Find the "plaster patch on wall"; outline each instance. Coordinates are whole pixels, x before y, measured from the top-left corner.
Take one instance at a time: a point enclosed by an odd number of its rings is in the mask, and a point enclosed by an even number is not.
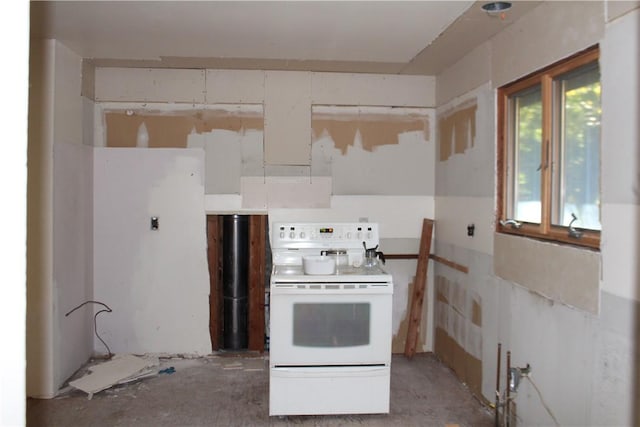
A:
[[[379,146],[399,143],[399,135],[406,132],[421,131],[425,141],[429,141],[430,137],[429,129],[430,125],[428,116],[415,114],[400,115],[387,113],[368,113],[344,114],[318,113],[314,111],[312,117],[313,143],[325,135],[330,137],[334,142],[336,148],[340,150],[341,154],[345,155],[349,147],[354,145],[356,133],[359,132],[362,142],[362,148],[367,151],[372,151]]]
[[[481,396],[482,382],[482,310],[481,297],[477,292],[466,289],[460,284],[445,277],[438,275],[435,280],[436,301],[435,312],[435,341],[434,348],[436,355],[442,359],[444,363],[451,367],[462,381],[468,384],[471,389],[479,396]]]
[[[601,261],[599,252],[576,247],[500,233],[495,233],[494,240],[494,267],[495,275],[524,287],[530,291],[547,299],[565,304],[594,314],[598,313],[600,293],[600,267]]]
[[[314,133],[311,156],[311,171],[313,176],[331,176],[333,180],[333,195],[428,195],[433,194],[435,184],[432,172],[435,164],[435,147],[428,142],[433,139],[432,130],[429,125],[435,115],[435,110],[405,108],[401,109],[374,107],[321,107],[316,106],[313,111]]]
[[[442,328],[436,327],[435,332],[435,351],[437,356],[448,366],[453,369],[456,374],[478,397],[482,397],[481,391],[482,379],[482,360],[476,358],[472,356],[467,352],[450,336],[449,336]]]
[[[462,154],[474,145],[476,134],[476,122],[477,98],[473,98],[453,108],[452,110],[443,112],[438,120],[438,138],[440,152],[439,157],[439,161],[445,161],[454,154]]]
[[[205,194],[240,194],[241,188],[241,177],[253,176],[264,177],[265,171],[263,156],[263,132],[259,131],[234,132],[229,130],[221,130],[215,129],[211,132],[203,134],[191,133],[188,138],[187,148],[199,148],[205,150]]]
[[[262,131],[264,122],[262,114],[242,111],[221,110],[186,110],[182,111],[120,110],[106,111],[104,115],[106,130],[106,147],[138,147],[139,136],[143,123],[148,135],[148,148],[186,148],[188,137],[191,133],[202,134],[211,132],[215,130],[226,130],[242,134],[247,130],[257,130]]]
[[[94,245],[94,299],[113,303],[112,307],[119,314],[101,320],[101,332],[113,351],[130,353],[207,354],[211,351],[208,329],[209,313],[208,304],[209,282],[206,253],[206,220],[204,212],[203,151],[188,149],[147,150],[99,148],[94,150],[94,225],[93,241]],[[149,219],[158,215],[160,226],[156,232],[149,229]],[[96,342],[94,348],[102,350],[101,344]]]

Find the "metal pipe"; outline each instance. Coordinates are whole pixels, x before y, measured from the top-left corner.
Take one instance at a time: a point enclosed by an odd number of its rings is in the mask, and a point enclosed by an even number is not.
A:
[[[500,425],[499,415],[500,395],[500,380],[501,358],[501,343],[498,343],[497,352],[497,361],[496,384],[495,408],[495,427],[499,427]]]
[[[506,361],[507,365],[506,384],[506,396],[504,404],[505,404],[504,416],[505,418],[505,426],[508,427],[510,426],[510,379],[511,357],[511,352],[507,350]]]
[[[224,315],[223,330],[224,348],[230,350],[242,350],[248,348],[248,256],[249,252],[248,233],[248,216],[238,215],[228,215],[223,217],[223,298],[224,302],[223,311]]]

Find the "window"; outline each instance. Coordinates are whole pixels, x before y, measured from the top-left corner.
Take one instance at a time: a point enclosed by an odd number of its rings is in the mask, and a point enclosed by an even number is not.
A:
[[[598,62],[599,50],[594,47],[503,87],[498,90],[498,231],[598,248],[600,239],[600,146],[601,88]]]

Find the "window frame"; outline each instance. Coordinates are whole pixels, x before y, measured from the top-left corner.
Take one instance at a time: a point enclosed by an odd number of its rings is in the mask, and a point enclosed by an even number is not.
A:
[[[561,144],[553,141],[557,138],[553,113],[553,95],[554,79],[569,72],[599,60],[599,47],[595,45],[578,53],[497,89],[497,193],[496,232],[524,236],[596,249],[600,247],[600,231],[577,228],[582,234],[581,238],[569,237],[569,226],[552,225],[552,204],[554,179],[552,167],[548,167],[555,157],[555,152],[561,148]],[[513,186],[508,177],[509,168],[513,168],[510,158],[510,128],[512,122],[509,118],[509,101],[511,96],[539,84],[541,88],[542,106],[541,177],[541,220],[540,224],[522,222],[518,229],[507,225],[502,225],[501,221],[509,219],[507,216],[510,190]],[[600,138],[600,152],[602,152],[602,142]]]

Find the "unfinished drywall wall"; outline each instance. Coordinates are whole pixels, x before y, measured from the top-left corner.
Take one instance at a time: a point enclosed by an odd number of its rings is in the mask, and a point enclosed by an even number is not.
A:
[[[159,102],[182,103],[205,103],[205,70],[189,69],[176,69],[124,68],[97,67],[95,71],[95,101],[100,102],[116,101],[121,102]]]
[[[81,89],[81,95],[85,98],[94,101],[95,99],[95,72],[96,68],[93,62],[89,59],[83,58],[82,61],[82,67],[81,76],[82,80]]]
[[[370,108],[352,108],[346,107],[340,108],[315,106],[312,110],[312,129],[314,142],[325,134],[334,141],[334,145],[344,155],[355,142],[356,133],[360,133],[362,149],[372,151],[381,146],[398,144],[400,134],[408,132],[419,131],[423,132],[423,139],[428,142],[431,136],[429,117],[427,110],[410,109]]]
[[[495,190],[495,178],[493,173],[487,173],[487,165],[495,164],[495,127],[494,123],[495,109],[495,95],[490,83],[487,82],[471,89],[468,93],[451,99],[437,109],[438,131],[438,161],[435,168],[437,184],[436,195],[444,197],[473,197],[492,198]],[[453,67],[454,71],[460,66],[472,67],[470,63],[464,62]],[[486,62],[486,58],[482,57],[479,61]]]
[[[242,194],[242,177],[258,177],[264,181],[265,171],[263,145],[263,132],[259,130],[249,130],[241,132],[236,132],[229,130],[214,130],[209,133],[189,135],[188,148],[202,148],[205,153],[205,194]]]
[[[433,167],[434,157],[433,130],[430,125],[433,119],[434,112],[430,109],[397,109],[385,107],[325,107],[315,106],[313,110],[312,123],[314,134],[311,171],[313,176],[331,176],[333,180],[333,194],[426,195],[433,194]]]
[[[205,188],[207,194],[238,194],[245,188],[247,192],[241,206],[247,209],[266,209],[267,182],[291,184],[297,182],[311,184],[313,188],[301,189],[308,197],[302,199],[294,196],[278,199],[277,194],[286,196],[287,192],[271,191],[271,206],[276,208],[291,206],[291,202],[301,201],[297,207],[327,207],[330,194],[433,194],[433,136],[435,132],[430,126],[435,113],[429,109],[377,107],[315,107],[318,111],[314,124],[316,135],[311,155],[312,166],[265,166],[263,146],[262,108],[255,105],[223,105],[193,108],[157,105],[153,107],[136,103],[102,103],[96,113],[96,120],[102,127],[96,137],[109,147],[139,147],[157,148],[182,147],[201,148],[205,150],[206,173]],[[329,182],[329,191],[324,190],[325,186],[315,186],[321,182]],[[352,130],[346,134],[341,131],[346,127]]]
[[[435,339],[434,348],[439,357],[455,371],[459,378],[469,386],[477,395],[481,395],[482,387],[482,301],[478,292],[467,288],[461,284],[442,275],[438,275],[435,279]]]
[[[593,385],[593,394],[591,412],[593,425],[637,425],[640,396],[637,391],[639,386],[637,376],[629,373],[637,373],[640,362],[640,353],[638,349],[638,336],[640,304],[637,300],[620,297],[604,291],[601,294],[601,302],[599,315],[593,339],[595,349],[593,367],[591,374],[591,380]]]
[[[605,2],[606,11],[605,13],[606,21],[609,22],[621,17],[632,10],[640,8],[640,1],[636,0],[632,0],[628,1],[609,1]]]
[[[445,72],[437,76],[436,96],[437,106],[444,106],[455,98],[462,96],[485,84],[491,80],[491,42],[487,41],[475,48],[457,62],[449,67]]]
[[[392,76],[328,73],[311,73],[311,100],[335,107],[339,115],[356,105],[353,111],[378,112],[381,120],[364,130],[364,139],[358,131],[344,154],[325,133],[313,144],[310,165],[270,165],[263,159],[263,129],[213,129],[209,132],[198,133],[193,129],[186,135],[186,147],[204,151],[205,173],[205,211],[211,213],[264,212],[288,221],[359,221],[362,217],[379,223],[384,231],[382,247],[391,241],[395,253],[416,253],[423,217],[433,217],[433,169],[435,161],[435,115],[432,107],[435,97],[435,78],[422,76]],[[96,91],[102,100],[114,100],[118,102],[98,102],[95,115],[95,146],[107,147],[105,112],[137,112],[159,111],[160,115],[181,116],[187,111],[222,109],[234,111],[255,111],[256,105],[275,103],[277,108],[284,108],[278,96],[264,97],[270,82],[263,71],[206,70],[205,103],[189,103],[182,97],[171,98],[176,89],[167,82],[158,82],[155,86],[142,85],[129,95],[121,89],[130,83],[117,83],[130,77],[134,82],[146,74],[124,69],[114,70],[114,75],[96,73]],[[394,267],[394,278],[398,292],[394,300],[394,325],[399,325],[405,315],[407,289],[416,267]],[[170,73],[153,75],[158,79],[167,79],[178,87],[185,86],[185,93],[190,93],[191,83],[199,78],[195,75],[187,82]],[[136,141],[142,124],[134,124],[120,140]],[[432,337],[424,327],[423,350],[432,350]],[[133,156],[162,150],[130,150]],[[145,123],[148,147],[152,148],[151,133]],[[281,132],[289,132],[290,123],[279,124]],[[337,193],[346,193],[350,196],[336,194],[335,180],[340,182]],[[376,134],[379,129],[385,130],[385,139]],[[396,106],[421,107],[404,109]],[[311,144],[311,130],[307,140]]]
[[[48,41],[33,43],[31,77],[29,145],[28,258],[28,341],[27,393],[31,396],[52,397],[65,380],[87,361],[92,352],[92,309],[86,310],[70,318],[65,318],[64,309],[78,301],[82,302],[92,297],[91,256],[92,178],[91,147],[84,145],[82,118],[85,108],[90,108],[79,93],[81,82],[81,58],[59,42]]]
[[[436,219],[438,226],[437,241],[488,254],[493,254],[495,177],[493,173],[493,166],[495,162],[494,93],[490,83],[486,82],[465,94],[453,98],[436,110],[439,124],[449,121],[450,129],[468,129],[462,138],[468,142],[458,145],[466,148],[459,153],[454,152],[456,134],[452,133],[438,134],[439,161],[435,164],[436,196]],[[465,59],[451,67],[451,72],[455,75],[461,74],[460,68],[475,68],[475,61],[486,62],[487,58],[477,55],[474,50],[470,55],[470,59]],[[466,259],[459,260],[455,252],[440,255],[454,262],[466,264]],[[469,225],[474,225],[474,235],[469,237],[466,230]],[[448,157],[442,161],[443,146],[447,147]],[[469,144],[473,133],[473,145]]]
[[[603,239],[602,244],[603,266],[603,289],[621,297],[640,300],[640,272],[637,268],[637,260],[640,254],[640,175],[640,124],[637,119],[640,115],[640,42],[640,10],[637,9],[607,25],[607,31],[601,46],[602,82],[602,141],[616,141],[615,149],[602,149],[602,165],[612,165],[612,167],[603,167],[601,175],[602,185],[602,205]],[[609,225],[605,231],[605,224]]]
[[[82,96],[82,143],[87,146],[91,147],[95,146],[94,138],[95,134],[95,105],[94,101],[89,98]]]
[[[203,151],[188,149],[139,150],[111,148],[95,148],[94,173],[94,273],[95,298],[107,304],[114,310],[113,314],[100,319],[101,335],[114,352],[188,354],[205,354],[210,352],[208,329],[208,303],[209,281],[206,258],[206,244],[204,200]],[[152,230],[150,226],[151,217],[159,217],[159,230]],[[96,351],[103,351],[100,343],[96,341]]]
[[[95,101],[100,102],[167,102],[179,104],[240,104],[262,104],[265,99],[266,70],[210,69],[204,70],[204,79],[201,70],[100,67],[96,67],[95,82]],[[311,72],[311,103],[319,105],[424,107],[431,108],[435,106],[435,76],[394,75],[355,73],[333,73]]]
[[[496,275],[502,278],[521,285],[545,297],[596,314],[599,306],[600,256],[598,252],[556,244],[543,242],[518,236],[496,233],[494,241],[494,270]]]
[[[255,176],[264,177],[265,173],[263,146],[263,105],[250,104],[238,105],[223,104],[194,106],[129,103],[99,103],[94,114],[96,146],[139,148],[198,148],[204,150],[206,171],[205,182],[205,190],[207,194],[241,194],[241,176]]]
[[[68,316],[64,315],[80,304],[93,299],[92,254],[92,217],[93,181],[92,176],[93,158],[92,147],[75,143],[56,142],[54,148],[53,199],[53,284],[58,301],[53,314],[57,327],[55,332],[60,336],[56,351],[59,355],[59,373],[55,376],[60,385],[70,377],[86,362],[93,352],[93,315],[95,307],[90,304]]]
[[[263,130],[263,118],[260,112],[221,109],[183,110],[175,111],[147,110],[133,109],[104,111],[106,147],[135,147],[164,148],[186,148],[189,135],[193,133],[198,134],[208,133],[217,130],[225,130],[241,134],[250,130]]]
[[[53,165],[53,285],[55,302],[53,311],[54,327],[54,377],[56,386],[60,386],[89,359],[92,353],[92,306],[72,316],[64,316],[68,310],[93,297],[92,268],[92,203],[93,199],[92,176],[92,147],[84,144],[84,127],[82,121],[85,116],[86,98],[80,96],[78,90],[82,80],[82,58],[58,42],[56,46]]]
[[[486,240],[479,234],[470,237],[465,234],[467,224],[474,218],[490,232],[495,220],[493,186],[495,174],[494,143],[484,146],[481,142],[486,131],[477,130],[477,143],[463,154],[455,154],[436,165],[436,225],[441,218],[441,225],[436,234],[435,253],[470,268],[467,275],[436,262],[435,274],[468,293],[478,294],[482,312],[482,397],[490,401],[495,398],[496,352],[498,343],[502,344],[502,361],[509,350],[515,366],[531,365],[532,376],[546,403],[561,425],[633,425],[638,423],[638,392],[637,371],[639,362],[637,302],[634,295],[638,286],[638,232],[640,214],[634,188],[639,155],[629,155],[637,152],[638,53],[637,36],[640,23],[639,13],[628,8],[605,26],[603,11],[608,7],[602,2],[546,2],[490,40],[491,81],[460,94],[451,83],[472,70],[483,70],[483,56],[473,52],[439,76],[437,81],[447,85],[439,101],[459,103],[477,95],[479,116],[489,109],[481,104],[483,86],[489,85],[494,88],[600,41],[603,90],[602,141],[618,141],[616,149],[603,151],[602,172],[602,270],[599,253],[562,246],[550,248],[550,244],[519,239],[516,245],[509,245],[518,237],[497,235]],[[532,384],[523,381],[515,398],[519,424],[554,424]],[[491,139],[495,142],[495,111],[475,124],[489,124]],[[556,294],[553,300],[531,288],[539,285]],[[567,297],[577,300],[584,308],[576,308],[565,303]],[[465,171],[478,167],[478,174],[465,178]],[[478,179],[484,183],[473,188]],[[510,276],[505,281],[497,275]]]
[[[498,337],[503,346],[503,363],[507,350],[511,352],[511,366],[524,367],[529,363],[532,369],[531,377],[542,394],[544,400],[561,425],[618,425],[617,421],[599,424],[593,422],[591,413],[592,401],[592,391],[597,385],[592,382],[589,374],[595,367],[594,362],[596,323],[594,318],[583,311],[569,308],[561,304],[555,304],[511,283],[495,279],[493,285],[497,287],[496,306]],[[515,401],[518,414],[525,424],[534,423],[553,426],[553,421],[545,409],[532,384],[525,380],[519,389]],[[495,360],[496,349],[495,345],[491,348],[492,360]],[[484,307],[483,314],[492,308]]]
[[[276,176],[254,177],[243,177],[241,180],[242,208],[260,210],[290,208],[294,209],[309,208],[317,209],[324,208],[330,208],[331,204],[332,182],[330,177],[312,177],[308,176]]]
[[[305,179],[310,188],[302,189],[311,198],[298,199],[293,192],[274,190],[272,195],[283,194],[287,198],[268,197],[274,207],[295,206],[296,199],[303,202],[299,207],[327,207],[330,194],[433,194],[432,174],[434,129],[432,113],[423,114],[419,109],[394,107],[400,105],[432,106],[435,96],[435,78],[419,76],[386,76],[357,74],[276,72],[220,70],[206,70],[206,80],[200,90],[205,94],[206,104],[189,103],[200,80],[199,74],[174,72],[148,73],[154,70],[132,70],[117,68],[102,70],[96,69],[96,96],[99,101],[114,100],[118,102],[99,102],[96,114],[96,146],[194,147],[205,149],[206,174],[205,187],[208,195],[239,194],[245,187],[249,193],[239,199],[239,209],[265,209],[267,182],[288,186],[295,180]],[[310,112],[311,102],[322,102],[331,105],[390,105],[372,113],[378,117],[373,120],[360,120],[375,107],[365,107],[358,120],[369,125],[360,127],[348,143],[338,136],[339,154],[334,156],[333,140],[323,130],[310,151],[305,147],[305,159],[290,160],[264,157],[270,151],[263,143],[266,133],[260,125],[234,126],[229,116],[221,127],[211,126],[207,117],[204,125],[198,126],[200,118],[190,118],[193,113],[221,108],[236,115],[254,112],[245,107],[264,102],[265,108],[286,113],[273,130],[289,139],[293,125],[308,120],[295,120],[290,114],[289,107],[298,100],[306,115]],[[296,101],[284,102],[283,89],[292,93],[291,80],[298,77],[309,93]],[[305,136],[286,146],[285,151],[311,143],[311,131],[309,127]],[[140,80],[152,77],[156,82],[152,84],[142,84],[129,93],[126,89]],[[315,186],[330,177],[330,192],[325,192],[326,185]],[[334,130],[338,122],[332,119],[330,127]],[[190,95],[175,95],[179,89]],[[347,154],[345,144],[352,144]]]
[[[436,206],[436,219],[438,223],[438,239],[455,245],[461,248],[471,249],[482,253],[493,254],[494,250],[494,232],[495,228],[494,221],[495,217],[493,200],[488,197],[455,197],[437,196],[435,200]],[[446,258],[458,263],[455,253],[450,254],[441,254]],[[468,226],[474,226],[474,236],[468,236]]]
[[[206,71],[206,90],[205,98],[207,104],[264,104],[265,71],[256,70],[218,70],[212,69]]]
[[[607,23],[604,38],[601,43],[602,99],[602,141],[616,141],[615,149],[602,149],[602,168],[601,172],[602,200],[601,218],[602,224],[602,274],[600,320],[593,384],[597,384],[593,394],[593,414],[594,424],[612,424],[637,425],[640,421],[640,337],[640,268],[638,262],[640,255],[640,126],[638,120],[640,109],[640,10],[637,2],[624,2],[629,6],[635,3],[635,9]],[[631,375],[620,375],[626,371]]]
[[[417,107],[435,107],[435,78],[431,76],[394,75],[372,74],[331,73],[312,73],[312,90],[311,95],[312,105],[376,106]]]
[[[58,387],[54,384],[53,363],[52,317],[53,297],[52,268],[53,261],[52,244],[53,234],[52,228],[53,196],[53,129],[54,113],[53,109],[55,54],[55,41],[33,42],[30,48],[30,55],[33,59],[30,64],[29,123],[27,208],[27,319],[26,352],[27,360],[26,383],[27,395],[35,397],[52,397]]]
[[[462,154],[468,149],[472,148],[474,144],[476,136],[476,122],[477,100],[472,99],[458,106],[452,111],[444,111],[439,113],[438,121],[439,141],[439,161],[445,161],[454,154]]]
[[[265,134],[264,141],[265,163],[273,165],[309,165],[311,160],[311,72],[278,72],[266,71],[265,76],[265,101],[264,110]]]
[[[469,384],[472,391],[482,400],[491,401],[495,397],[496,359],[496,351],[498,331],[503,326],[498,323],[498,315],[503,310],[498,299],[497,289],[492,282],[492,258],[490,254],[448,242],[445,238],[439,238],[434,244],[434,253],[443,258],[454,262],[465,269],[459,269],[440,262],[434,262],[435,288],[435,333],[434,351],[461,379]]]
[[[564,2],[546,1],[496,35],[492,40],[492,61],[491,66],[493,87],[499,87],[584,49],[600,41],[604,33],[604,6],[602,1],[584,1]]]

